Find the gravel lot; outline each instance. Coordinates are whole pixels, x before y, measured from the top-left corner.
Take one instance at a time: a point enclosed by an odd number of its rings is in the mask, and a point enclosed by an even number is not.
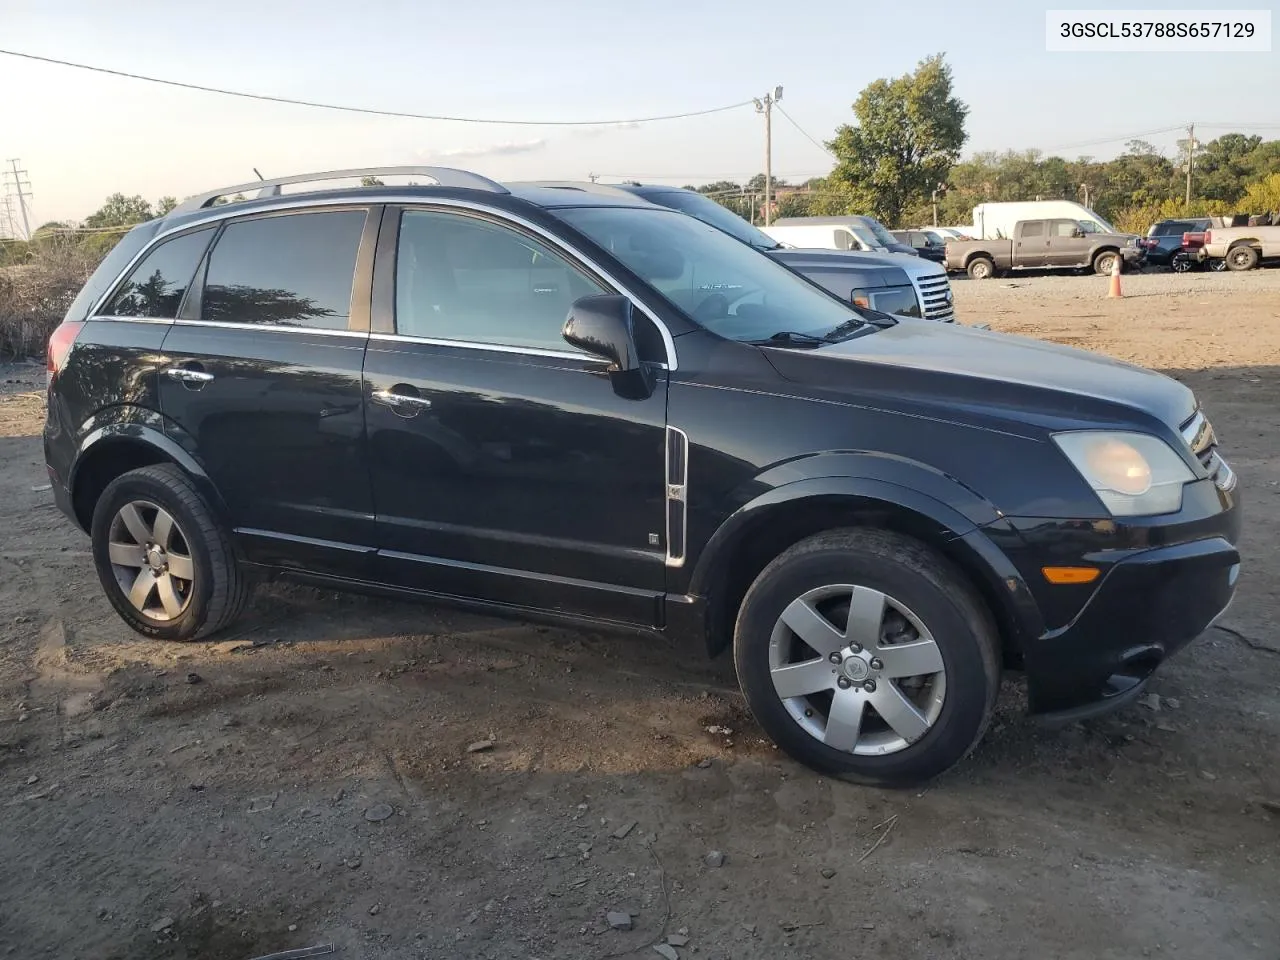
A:
[[[893,793],[828,782],[780,757],[746,716],[728,662],[630,639],[534,628],[437,609],[280,586],[261,592],[238,632],[206,646],[149,644],[124,629],[100,594],[83,537],[50,506],[40,447],[42,369],[0,368],[0,956],[236,960],[317,944],[333,944],[336,958],[591,958],[656,955],[650,945],[670,935],[684,958],[1137,958],[1276,960],[1280,936],[1280,693],[1280,578],[1280,270],[1244,274],[1125,276],[1125,299],[1107,300],[1105,277],[1043,277],[954,283],[963,320],[1082,346],[1166,370],[1198,391],[1243,482],[1248,519],[1241,591],[1225,622],[1168,665],[1153,686],[1160,701],[1052,733],[1024,719],[1018,678],[1011,676],[987,742],[963,765],[925,790]],[[608,910],[632,913],[633,930],[610,930]]]

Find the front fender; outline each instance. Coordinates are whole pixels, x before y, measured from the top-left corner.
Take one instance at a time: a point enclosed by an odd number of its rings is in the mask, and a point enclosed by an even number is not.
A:
[[[720,523],[695,562],[688,592],[705,596],[717,568],[732,552],[738,536],[773,510],[815,498],[838,498],[901,509],[936,525],[946,539],[954,539],[1002,518],[996,507],[952,477],[919,462],[886,454],[866,452],[841,452],[801,458],[768,467],[752,481],[752,489],[768,488],[749,497],[741,497],[742,505]]]

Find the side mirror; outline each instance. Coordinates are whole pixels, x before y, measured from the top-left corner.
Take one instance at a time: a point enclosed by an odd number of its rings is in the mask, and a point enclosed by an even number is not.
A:
[[[573,303],[562,331],[563,338],[572,345],[609,362],[608,372],[616,393],[627,399],[641,400],[652,396],[656,385],[654,372],[640,361],[635,339],[632,302],[625,297],[618,295],[598,295],[580,298]]]
[[[599,295],[580,298],[573,303],[561,334],[568,343],[597,357],[610,361],[610,372],[630,372],[640,368],[635,341],[631,302],[626,297],[618,295]]]

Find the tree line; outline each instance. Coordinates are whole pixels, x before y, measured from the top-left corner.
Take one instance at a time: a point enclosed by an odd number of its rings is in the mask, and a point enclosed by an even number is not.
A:
[[[1185,216],[1280,212],[1280,141],[1231,132],[1205,143],[1179,142],[1177,157],[1167,157],[1146,141],[1130,140],[1121,156],[1103,162],[1084,155],[1072,159],[1031,150],[977,153],[962,161],[969,107],[954,95],[951,70],[942,53],[922,60],[914,71],[897,78],[876,80],[863,89],[851,108],[857,123],[840,125],[824,146],[836,161],[831,174],[796,185],[775,178],[777,217],[868,213],[894,229],[932,224],[935,198],[939,225],[966,225],[972,221],[972,208],[981,202],[1066,198],[1084,203],[1125,231],[1143,233],[1156,220]],[[762,173],[743,184],[723,180],[694,187],[750,220],[759,218],[765,179]],[[1187,162],[1192,168],[1190,204],[1186,202]]]

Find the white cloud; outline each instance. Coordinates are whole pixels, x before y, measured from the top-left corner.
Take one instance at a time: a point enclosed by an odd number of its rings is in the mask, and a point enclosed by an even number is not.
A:
[[[546,148],[548,141],[542,138],[522,141],[511,141],[493,144],[461,147],[444,150],[427,150],[419,151],[419,156],[425,160],[445,160],[499,156],[506,156],[536,152]]]
[[[618,131],[635,130],[640,128],[641,124],[637,122],[623,122],[598,126],[574,128],[573,133],[576,137],[591,138],[598,137],[608,133]]]

